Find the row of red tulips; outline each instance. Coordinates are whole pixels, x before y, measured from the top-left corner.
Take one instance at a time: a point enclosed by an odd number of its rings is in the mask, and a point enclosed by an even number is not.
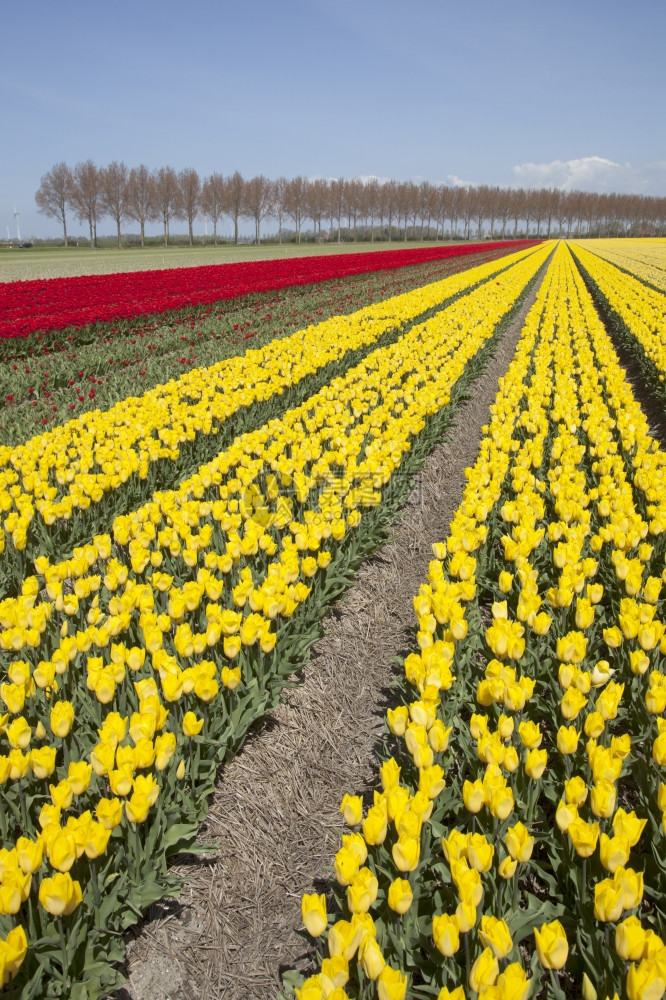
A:
[[[36,330],[51,330],[150,313],[158,313],[289,286],[316,283],[344,276],[396,268],[508,246],[514,249],[540,241],[510,241],[502,243],[458,245],[393,251],[384,251],[249,262],[174,269],[13,282],[0,286],[0,338],[24,336]]]

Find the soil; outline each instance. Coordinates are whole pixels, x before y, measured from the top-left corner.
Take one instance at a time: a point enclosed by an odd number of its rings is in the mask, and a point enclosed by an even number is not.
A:
[[[412,599],[426,575],[433,542],[444,539],[465,485],[464,471],[476,458],[482,425],[488,421],[488,409],[512,357],[526,313],[535,299],[535,288],[504,335],[484,375],[472,387],[473,397],[462,406],[446,439],[436,447],[417,481],[390,543],[360,569],[355,583],[324,621],[325,635],[314,647],[297,686],[286,690],[280,703],[250,734],[238,756],[223,769],[200,840],[216,846],[216,853],[202,859],[184,858],[174,868],[184,884],[180,899],[156,906],[128,944],[127,986],[115,996],[122,1000],[275,1000],[280,991],[281,974],[291,968],[314,972],[314,953],[307,938],[298,933],[302,893],[327,890],[341,830],[339,803],[344,793],[367,794],[376,784],[375,744],[382,734],[392,678],[396,676],[395,658],[411,649],[414,624]]]

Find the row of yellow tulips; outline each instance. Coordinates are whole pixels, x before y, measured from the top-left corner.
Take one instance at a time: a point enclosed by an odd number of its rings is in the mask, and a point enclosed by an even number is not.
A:
[[[530,253],[529,249],[504,260],[491,262],[404,294],[364,308],[348,316],[336,316],[258,349],[205,368],[192,370],[179,379],[118,403],[107,411],[93,410],[35,437],[19,447],[0,447],[0,555],[7,545],[20,552],[26,548],[34,519],[41,525],[61,527],[61,523],[119,490],[134,477],[145,480],[156,462],[177,460],[184,443],[217,435],[225,423],[252,404],[269,400],[334,362],[341,362],[355,350],[373,345],[386,332],[406,328],[415,318],[498,273]],[[48,532],[39,535],[48,552]],[[99,524],[96,531],[108,530],[108,525]]]
[[[631,1000],[662,996],[666,950],[652,923],[665,894],[664,878],[652,861],[651,882],[628,863],[648,820],[654,852],[660,851],[660,813],[666,803],[657,775],[662,752],[657,733],[647,787],[641,767],[647,713],[664,711],[658,670],[640,699],[628,699],[613,674],[618,671],[634,679],[647,670],[647,650],[657,651],[664,629],[655,616],[661,589],[664,519],[662,483],[666,456],[652,439],[567,249],[559,248],[498,397],[459,511],[416,599],[418,651],[405,659],[406,704],[388,713],[391,733],[404,737],[406,750],[381,767],[382,789],[363,819],[361,799],[345,797],[341,810],[350,826],[362,823],[362,833],[347,835],[336,859],[336,880],[346,888],[346,913],[327,930],[328,952],[319,972],[296,990],[300,1000],[342,999],[350,975],[357,996],[369,996],[367,980],[376,980],[381,999],[439,993],[443,1000],[468,988],[486,998],[523,998],[529,989],[526,954],[534,976],[540,966],[550,971],[549,991],[564,996],[558,969],[586,996],[626,991]],[[325,896],[304,897],[304,924],[317,937],[328,929]],[[616,922],[616,961],[607,964],[606,945],[611,922]],[[625,623],[623,655],[617,653],[616,619]],[[434,810],[419,800],[421,792],[434,792]],[[355,872],[348,852],[355,849],[360,860]],[[452,747],[456,760],[443,785]],[[622,961],[631,960],[625,984]]]
[[[115,520],[112,535],[100,535],[59,564],[38,558],[35,576],[25,579],[20,596],[0,604],[0,643],[10,664],[0,694],[7,710],[0,727],[8,752],[0,756],[0,776],[5,804],[0,911],[10,917],[31,909],[36,894],[43,910],[59,919],[77,911],[87,891],[83,854],[93,867],[120,838],[130,841],[151,813],[186,774],[196,792],[197,747],[233,726],[237,704],[275,663],[278,632],[325,574],[337,542],[361,522],[361,510],[373,507],[432,416],[446,406],[457,380],[546,260],[550,247],[522,259],[497,279],[410,330],[394,345],[381,349],[280,419],[241,437],[176,491],[160,493],[138,510]]]
[[[644,282],[666,293],[666,239],[633,239],[613,240],[609,239],[587,240],[582,245],[594,253],[625,271],[629,272]]]
[[[632,276],[581,245],[574,245],[573,252],[601,293],[643,349],[645,355],[657,369],[659,380],[663,382],[666,371],[666,346],[664,332],[666,325],[666,294],[648,286],[641,280]],[[666,244],[662,252],[662,259],[666,264]]]

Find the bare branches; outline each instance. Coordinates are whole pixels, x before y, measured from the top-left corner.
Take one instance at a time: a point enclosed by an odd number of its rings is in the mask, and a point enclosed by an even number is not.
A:
[[[64,240],[67,245],[67,211],[89,224],[91,244],[97,245],[97,224],[106,215],[114,220],[120,246],[122,219],[131,218],[140,224],[143,246],[147,221],[161,220],[163,227],[166,246],[172,219],[187,219],[190,246],[194,241],[194,222],[200,215],[212,221],[214,244],[218,243],[218,226],[221,216],[231,219],[234,243],[239,243],[239,221],[243,218],[254,220],[255,242],[260,243],[262,222],[269,217],[277,222],[278,241],[283,242],[285,218],[293,222],[295,232],[289,237],[301,242],[305,220],[313,220],[309,239],[366,240],[421,239],[436,239],[495,239],[535,237],[666,235],[666,198],[613,193],[599,194],[575,190],[507,188],[484,185],[435,185],[425,180],[421,182],[351,178],[309,180],[302,176],[271,180],[260,174],[247,181],[238,171],[227,177],[217,172],[202,181],[194,167],[177,172],[166,166],[151,173],[142,165],[129,171],[123,163],[114,162],[102,169],[89,160],[71,169],[64,163],[56,164],[42,179],[35,198],[39,212],[62,223]],[[329,233],[322,236],[322,222],[329,219]]]
[[[64,246],[68,246],[66,215],[67,209],[71,206],[73,191],[73,178],[71,169],[63,162],[57,164],[41,178],[40,186],[35,195],[35,200],[39,212],[47,217],[54,218],[63,225]]]

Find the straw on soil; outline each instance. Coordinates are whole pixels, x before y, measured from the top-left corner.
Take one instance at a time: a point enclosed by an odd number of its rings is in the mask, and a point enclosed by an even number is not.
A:
[[[475,461],[480,434],[501,377],[509,366],[525,315],[535,299],[534,289],[500,342],[485,374],[472,386],[473,397],[462,406],[446,440],[437,446],[417,480],[410,500],[389,544],[360,569],[356,582],[324,621],[325,636],[314,646],[300,685],[285,692],[281,702],[248,738],[241,752],[223,771],[200,839],[217,847],[214,857],[175,868],[185,885],[179,901],[155,907],[128,949],[126,1000],[274,1000],[280,990],[281,972],[292,967],[312,972],[313,953],[306,939],[298,934],[302,893],[326,890],[341,828],[339,803],[343,793],[369,793],[376,783],[374,746],[381,733],[396,666],[391,662],[410,647],[414,624],[412,599],[426,575],[433,542],[445,538],[464,486],[464,469]]]

